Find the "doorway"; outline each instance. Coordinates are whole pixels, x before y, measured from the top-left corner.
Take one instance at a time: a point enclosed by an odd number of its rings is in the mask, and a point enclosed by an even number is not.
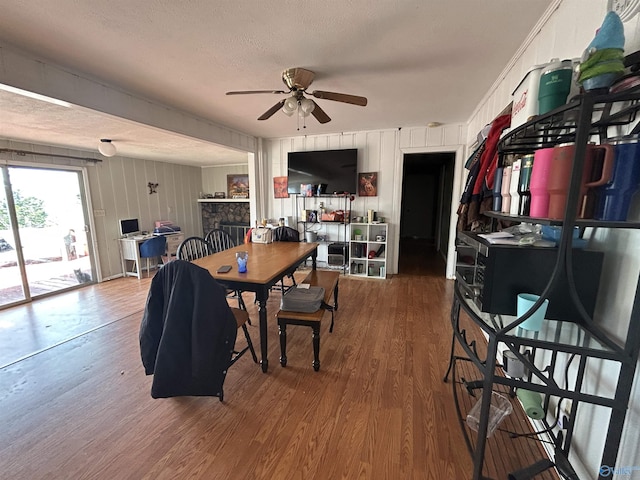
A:
[[[88,225],[88,212],[82,170],[74,170],[18,166],[0,166],[5,187],[0,194],[0,308],[29,301],[35,298],[94,282],[96,276]]]
[[[445,276],[450,228],[450,216],[454,178],[455,152],[438,152],[436,153],[425,153],[405,154],[403,158],[403,170],[398,271],[402,274]]]

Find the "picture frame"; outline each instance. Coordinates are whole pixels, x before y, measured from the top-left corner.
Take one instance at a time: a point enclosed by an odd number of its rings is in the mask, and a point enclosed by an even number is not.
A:
[[[249,198],[249,178],[248,174],[227,174],[227,197],[232,199],[236,199]]]
[[[369,197],[377,196],[377,172],[365,172],[361,173],[358,173],[358,196]]]
[[[289,198],[288,187],[288,176],[279,176],[273,178],[274,186],[274,198]]]

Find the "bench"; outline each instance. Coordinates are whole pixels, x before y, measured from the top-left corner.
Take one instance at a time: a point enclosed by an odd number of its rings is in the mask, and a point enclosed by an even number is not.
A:
[[[286,325],[298,325],[307,326],[312,328],[312,340],[314,356],[313,365],[314,370],[318,371],[320,367],[319,357],[320,341],[320,329],[321,321],[325,313],[325,309],[321,308],[313,313],[298,312],[279,310],[276,315],[279,328],[279,334],[281,351],[280,362],[283,367],[287,365],[286,346]],[[320,270],[313,270],[305,279],[302,283],[307,283],[313,286],[323,287],[325,292],[324,297],[324,302],[333,306],[331,313],[332,318],[329,331],[332,332],[334,324],[333,311],[337,311],[338,307],[338,288],[339,272]],[[333,302],[330,301],[333,295]]]

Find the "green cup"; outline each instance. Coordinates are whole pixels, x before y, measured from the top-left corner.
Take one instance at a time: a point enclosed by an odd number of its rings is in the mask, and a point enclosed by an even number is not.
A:
[[[565,104],[571,89],[572,83],[573,72],[570,61],[565,61],[544,71],[540,78],[538,94],[539,108],[539,114],[543,114],[555,109]]]

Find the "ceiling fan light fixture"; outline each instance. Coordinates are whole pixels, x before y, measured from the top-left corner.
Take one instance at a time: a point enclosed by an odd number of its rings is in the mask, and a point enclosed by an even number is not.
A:
[[[288,102],[289,99],[286,99],[282,108],[282,110],[285,114],[286,115],[290,116],[294,114],[298,108],[297,104],[292,106],[291,102]]]
[[[312,92],[307,91],[315,76],[315,72],[302,68],[297,67],[286,69],[282,74],[282,80],[289,91],[277,90],[255,90],[231,91],[225,94],[230,95],[259,94],[287,94],[291,96],[278,102],[257,118],[258,121],[266,120],[272,117],[278,110],[282,110],[286,115],[291,116],[298,111],[297,118],[305,120],[311,113],[319,123],[324,124],[332,120],[315,101],[305,97],[306,95],[324,100],[328,100],[361,106],[366,106],[368,102],[366,97],[335,92],[316,90]]]
[[[315,103],[311,100],[306,98],[303,98],[300,103],[300,107],[302,112],[304,112],[305,116],[307,116],[312,113],[315,107]]]
[[[98,146],[98,150],[103,156],[108,157],[113,157],[116,153],[116,148],[110,139],[100,139],[100,142]]]
[[[292,114],[297,110],[298,106],[298,100],[293,96],[291,96],[286,99],[283,106],[283,111],[288,114]]]

